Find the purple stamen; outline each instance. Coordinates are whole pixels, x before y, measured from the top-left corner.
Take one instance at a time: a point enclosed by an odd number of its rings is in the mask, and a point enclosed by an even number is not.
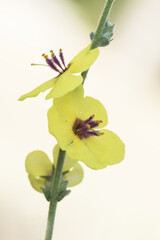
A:
[[[66,70],[66,67],[63,54],[62,49],[60,49],[59,52],[59,56]]]
[[[93,128],[97,127],[102,121],[93,121],[94,115],[90,116],[87,120],[83,121],[83,120],[77,118],[74,123],[73,127],[72,127],[74,134],[78,136],[81,140],[85,138],[87,138],[91,136],[97,136],[101,135],[99,131],[95,131]]]
[[[55,64],[59,66],[62,70],[63,72],[64,70],[61,65],[57,57],[56,58],[56,54],[55,56],[52,50],[50,51],[51,53],[52,59]]]
[[[99,136],[99,132],[97,131],[91,131],[89,134],[89,136]]]
[[[86,120],[83,122],[87,124],[88,123],[94,118],[94,115],[91,116]]]
[[[93,128],[100,126],[99,125],[99,123],[93,121],[90,123],[90,127]]]
[[[53,70],[54,70],[60,73],[61,73],[57,68],[55,64],[53,63],[52,59],[48,59],[47,57],[46,62]]]

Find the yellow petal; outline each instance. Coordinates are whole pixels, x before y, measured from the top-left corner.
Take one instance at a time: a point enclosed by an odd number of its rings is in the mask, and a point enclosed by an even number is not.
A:
[[[67,173],[63,176],[63,180],[66,181],[68,181],[68,187],[72,187],[79,184],[83,179],[83,175],[84,175],[82,167],[81,168],[80,164],[76,163],[73,167],[72,170],[68,173]]]
[[[73,160],[66,155],[65,158],[63,168],[63,172],[70,170],[77,162],[78,161]],[[59,153],[59,149],[60,149],[58,145],[59,144],[55,145],[54,150],[53,148],[53,152],[54,166],[58,165],[57,164],[57,162]]]
[[[54,105],[57,111],[68,121],[72,124],[74,124],[73,123],[77,117],[77,116],[80,111],[84,98],[83,99],[84,94],[84,90],[82,85],[64,96],[60,98],[54,99]]]
[[[67,121],[63,118],[62,117],[55,108],[53,105],[48,111],[48,123],[49,131],[57,140],[59,145],[62,150],[65,150],[68,145],[73,141],[75,135],[74,134],[72,129],[72,125]]]
[[[73,142],[73,143],[68,146],[67,149],[67,154],[70,158],[75,159],[75,160],[84,162],[88,167],[96,170],[104,168],[107,166],[107,163],[103,161],[101,162],[99,158],[99,154],[94,152],[89,149],[85,142],[86,139],[82,141],[77,137],[76,137]]]
[[[36,177],[43,176],[51,175],[52,171],[52,164],[48,157],[44,152],[40,151],[34,151],[30,153],[29,153],[26,158],[25,163],[25,167],[27,172],[32,175]]]
[[[95,116],[93,120],[102,120],[103,122],[99,124],[98,128],[101,128],[107,125],[108,121],[107,113],[106,110],[102,104],[98,100],[91,97],[85,97],[83,104],[81,108],[81,111],[78,116],[80,119],[85,120],[90,117],[90,116],[94,114]]]
[[[90,44],[82,50],[71,60],[69,64],[71,64],[75,63],[83,58],[88,52],[90,50],[91,44]]]
[[[49,93],[46,97],[46,99],[54,98],[58,98],[61,97],[71,91],[78,87],[82,83],[83,79],[83,77],[81,75],[77,76],[73,75],[70,71],[69,68],[67,71],[60,75],[57,79],[56,83],[54,87]]]
[[[33,175],[29,174],[28,177],[31,184],[34,189],[39,192],[42,193],[41,187],[42,188],[46,187],[45,186],[45,179],[39,178],[34,177]]]
[[[73,73],[77,73],[82,72],[88,70],[93,63],[94,63],[97,58],[99,54],[99,49],[95,48],[97,49],[90,50],[88,51],[84,54],[79,57],[77,55],[77,59],[75,62],[74,58],[70,63],[71,64],[69,68],[69,70]]]
[[[124,159],[125,151],[125,146],[121,139],[114,133],[108,130],[103,129],[101,132],[102,132],[105,134],[100,136],[89,137],[87,140],[87,145],[90,151],[101,154],[100,161],[105,163],[106,161],[107,165],[111,165],[119,163]]]
[[[51,88],[54,87],[55,83],[57,79],[58,78],[54,78],[50,80],[45,82],[33,90],[21,96],[18,100],[21,101],[25,100],[27,98],[35,97],[40,93],[46,91],[46,90]]]

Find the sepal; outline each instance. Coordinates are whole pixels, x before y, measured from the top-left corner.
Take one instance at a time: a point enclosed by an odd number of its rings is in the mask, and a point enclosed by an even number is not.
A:
[[[107,19],[102,30],[101,35],[98,42],[98,46],[96,47],[104,47],[108,45],[109,45],[109,43],[114,39],[112,39],[114,27],[115,27],[115,24],[111,24],[108,19]],[[92,31],[90,34],[90,39],[93,40],[95,35],[94,31],[93,33]]]
[[[50,201],[51,197],[52,182],[51,180],[50,181],[46,181],[45,184],[45,188],[41,188],[42,191],[47,201]]]
[[[71,190],[67,190],[68,182],[69,181],[62,181],[61,184],[59,193],[58,197],[58,201],[60,201],[71,192]]]

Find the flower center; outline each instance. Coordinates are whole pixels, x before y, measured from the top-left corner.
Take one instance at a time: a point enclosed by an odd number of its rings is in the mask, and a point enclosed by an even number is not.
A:
[[[45,58],[47,64],[54,70],[60,74],[64,73],[68,68],[70,66],[66,66],[65,63],[63,53],[61,48],[59,51],[59,56],[60,60],[57,58],[52,49],[50,52],[51,52],[51,58],[48,58],[48,55],[44,54],[41,55]]]
[[[101,123],[103,122],[100,120],[95,121],[93,120],[94,116],[95,115],[92,115],[86,120],[85,121],[78,118],[77,117],[73,125],[72,129],[75,135],[76,135],[82,140],[83,138],[87,138],[91,136],[99,136],[104,134],[102,133],[101,133],[97,130],[94,129],[94,128],[99,126],[100,122]]]

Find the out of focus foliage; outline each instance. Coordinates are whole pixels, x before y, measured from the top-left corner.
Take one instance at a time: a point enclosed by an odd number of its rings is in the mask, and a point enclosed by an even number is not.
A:
[[[79,7],[81,9],[82,17],[89,21],[90,23],[95,25],[98,21],[98,20],[103,8],[106,1],[107,0],[67,0],[76,3]],[[112,22],[113,22],[120,16],[122,16],[122,11],[127,7],[131,5],[132,2],[133,4],[133,0],[115,0],[111,13]]]

